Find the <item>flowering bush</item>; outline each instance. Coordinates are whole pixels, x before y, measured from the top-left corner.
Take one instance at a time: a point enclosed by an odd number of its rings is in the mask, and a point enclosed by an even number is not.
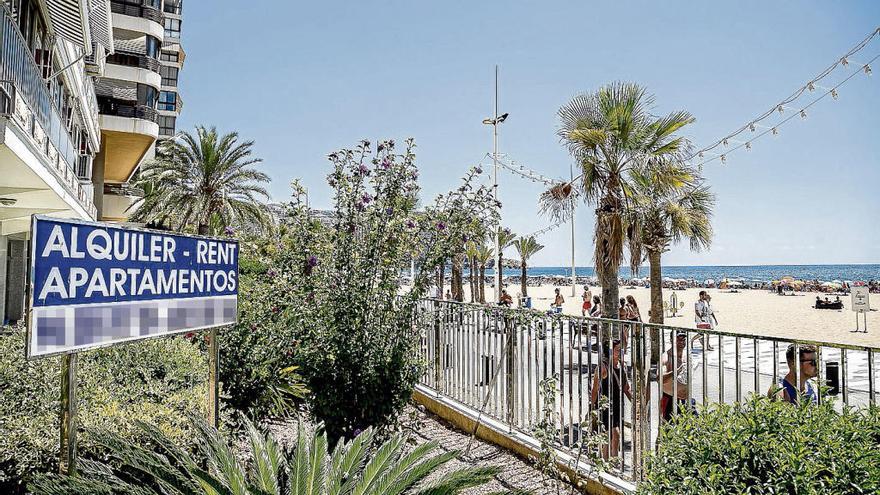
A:
[[[313,414],[325,424],[330,437],[349,437],[369,427],[389,425],[408,399],[421,370],[418,355],[419,336],[410,321],[414,304],[426,291],[432,271],[455,245],[463,245],[462,236],[473,222],[491,222],[493,201],[487,188],[472,186],[475,170],[466,175],[462,189],[438,199],[434,207],[418,212],[418,188],[413,141],[408,139],[404,152],[396,155],[394,141],[381,142],[373,153],[369,142],[328,155],[333,168],[327,179],[334,191],[332,216],[319,222],[300,200],[299,184],[294,184],[294,200],[287,208],[285,226],[289,233],[279,264],[293,296],[285,313],[289,327],[294,328],[300,343],[297,357],[311,393],[310,404]],[[401,292],[400,275],[414,257],[419,268],[408,292]]]

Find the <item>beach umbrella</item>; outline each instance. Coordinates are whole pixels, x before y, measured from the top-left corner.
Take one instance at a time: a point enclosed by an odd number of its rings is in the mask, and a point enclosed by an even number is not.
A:
[[[742,281],[738,280],[729,280],[728,282],[727,280],[727,285],[731,287],[736,287],[743,286],[744,284]]]

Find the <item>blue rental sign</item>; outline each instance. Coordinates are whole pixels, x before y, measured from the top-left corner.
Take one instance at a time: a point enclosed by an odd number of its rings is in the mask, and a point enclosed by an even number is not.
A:
[[[31,234],[31,286],[28,325],[28,357],[35,357],[66,353],[128,341],[235,323],[237,319],[238,269],[238,242],[229,240],[187,236],[158,231],[135,229],[114,225],[54,218],[34,215]]]

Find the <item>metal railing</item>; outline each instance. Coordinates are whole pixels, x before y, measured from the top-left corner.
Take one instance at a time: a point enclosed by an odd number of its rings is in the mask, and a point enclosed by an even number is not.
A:
[[[158,114],[157,110],[148,106],[120,103],[116,101],[100,101],[99,106],[100,114],[105,115],[116,116],[130,118],[136,118],[150,121],[156,123],[158,122]]]
[[[51,155],[57,153],[68,168],[73,169],[76,161],[77,150],[60,114],[53,102],[46,84],[36,63],[32,52],[20,32],[5,3],[1,3],[0,8],[0,64],[0,81],[14,104],[9,108],[14,108],[15,95],[19,96],[29,109],[27,113],[22,112],[22,117],[26,119],[25,126],[32,137],[39,137],[37,144],[43,148],[44,153]]]
[[[139,5],[121,1],[111,0],[111,12],[130,16],[134,17],[138,17],[153,21],[163,25],[164,16],[161,10],[154,8],[154,7],[142,4]]]
[[[818,375],[803,385],[818,392],[817,400],[826,400],[822,393],[839,395],[838,407],[849,405],[857,407],[876,403],[876,358],[880,348],[682,328],[627,321],[598,319],[428,299],[419,301],[413,318],[421,338],[420,353],[426,367],[420,384],[506,426],[512,431],[531,436],[546,417],[546,407],[553,406],[556,446],[573,457],[606,461],[607,473],[633,483],[642,479],[644,455],[656,448],[665,405],[668,414],[709,404],[742,402],[749,394],[765,394],[776,389],[789,369],[785,354],[788,347],[816,346]],[[800,369],[800,352],[795,351],[795,369]],[[819,376],[828,387],[818,388]]]
[[[142,54],[119,50],[105,59],[107,63],[131,67],[135,67],[152,71],[158,73],[159,71],[160,64],[158,59]]]

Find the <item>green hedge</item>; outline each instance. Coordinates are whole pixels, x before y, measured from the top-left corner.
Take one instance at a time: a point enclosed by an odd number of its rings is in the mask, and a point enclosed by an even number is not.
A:
[[[657,453],[648,459],[646,480],[640,487],[639,494],[855,494],[880,493],[880,409],[876,408],[859,411],[846,409],[841,413],[836,412],[832,400],[817,406],[807,404],[796,406],[758,396],[752,398],[739,409],[732,406],[716,406],[694,415],[683,415],[662,431],[660,448]]]
[[[195,344],[181,337],[153,340],[80,354],[78,367],[79,445],[81,453],[96,454],[94,445],[82,429],[93,428],[115,432],[127,438],[138,439],[138,431],[133,423],[138,420],[158,425],[167,435],[184,445],[190,444],[189,424],[184,411],[204,413],[207,402],[207,360]],[[24,358],[24,332],[20,329],[0,336],[0,493],[19,493],[35,471],[56,471],[59,443],[60,358],[49,358],[28,362]]]

